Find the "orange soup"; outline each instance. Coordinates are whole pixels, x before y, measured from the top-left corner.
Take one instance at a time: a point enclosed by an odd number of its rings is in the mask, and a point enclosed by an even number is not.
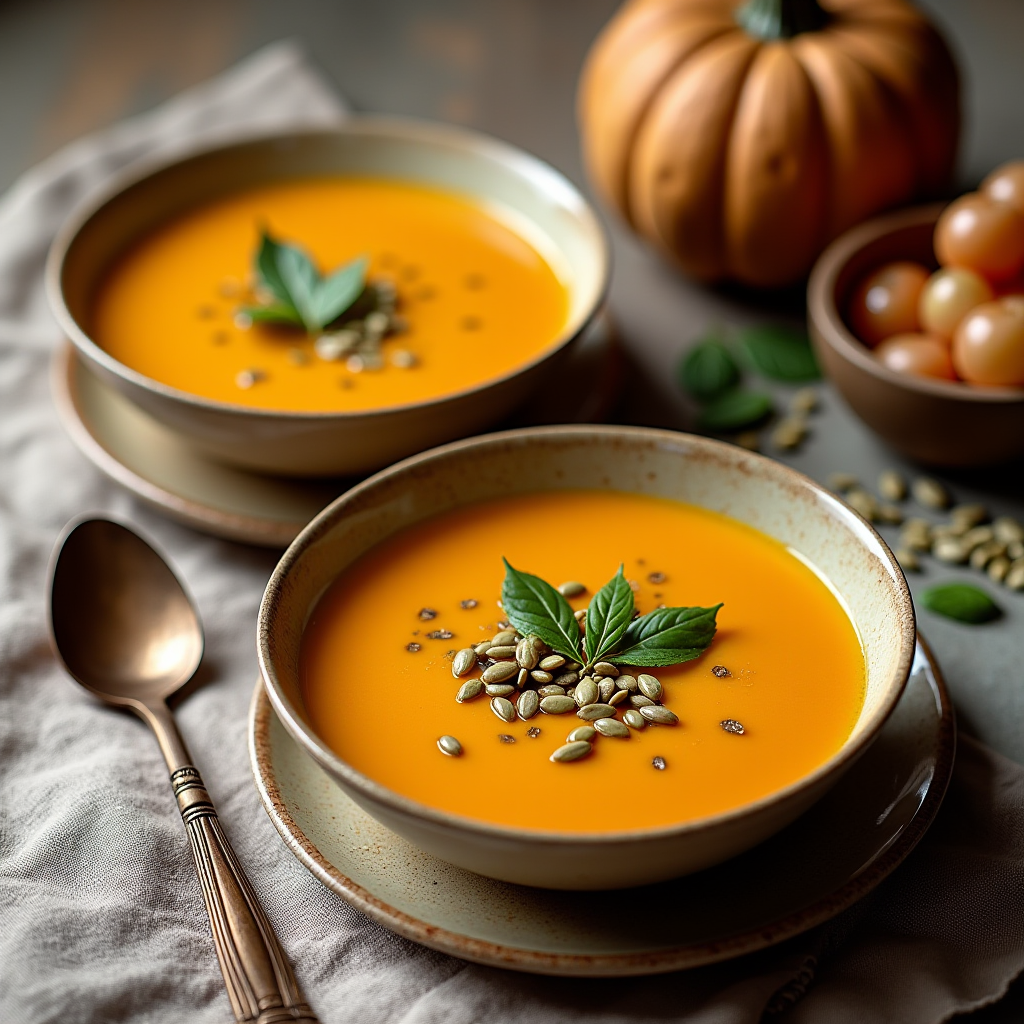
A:
[[[857,633],[836,595],[816,573],[781,544],[723,515],[668,500],[619,492],[563,491],[538,493],[478,504],[412,527],[381,544],[339,576],[315,607],[304,636],[301,658],[302,687],[312,725],[329,746],[356,769],[398,793],[440,810],[501,825],[574,832],[604,832],[665,826],[716,814],[756,800],[799,780],[834,755],[851,733],[864,700],[865,664]],[[459,678],[452,677],[455,652],[490,640],[502,627],[502,555],[517,568],[557,585],[576,580],[588,588],[569,602],[580,610],[622,564],[641,614],[666,606],[713,606],[721,602],[716,635],[702,657],[666,668],[618,668],[624,674],[652,673],[665,688],[659,702],[678,716],[678,725],[648,724],[624,737],[597,735],[587,756],[570,762],[551,762],[550,756],[582,722],[575,711],[504,721],[492,711],[487,694],[461,704],[454,699],[462,684],[481,676],[480,666]],[[440,736],[456,737],[462,755],[446,756],[437,745]],[[620,721],[636,694],[614,708]]]
[[[546,351],[561,336],[568,315],[568,284],[533,242],[544,248],[543,239],[525,237],[511,214],[438,189],[392,181],[343,177],[297,180],[248,190],[198,207],[143,238],[117,262],[98,291],[91,328],[97,343],[122,363],[162,383],[208,399],[285,411],[363,410],[423,401],[464,390],[508,373]],[[367,257],[369,280],[393,283],[403,330],[384,339],[379,367],[359,360],[318,357],[315,336],[298,329],[249,322],[239,311],[254,302],[252,262],[264,227],[275,237],[304,248],[323,275],[358,257]]]

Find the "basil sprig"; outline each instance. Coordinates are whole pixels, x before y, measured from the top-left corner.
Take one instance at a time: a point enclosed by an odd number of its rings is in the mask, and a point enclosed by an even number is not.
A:
[[[255,260],[255,270],[260,288],[271,297],[269,302],[241,310],[254,321],[286,324],[302,328],[311,333],[318,333],[352,307],[365,289],[368,263],[365,257],[359,257],[325,277],[321,276],[309,255],[301,247],[276,240],[264,228]]]
[[[502,605],[509,621],[523,635],[537,635],[555,652],[570,660],[583,662],[586,671],[602,659],[617,665],[644,667],[663,667],[695,659],[707,649],[715,636],[717,611],[723,606],[662,608],[635,618],[633,591],[620,566],[617,574],[595,594],[587,609],[585,638],[581,633],[572,608],[559,591],[539,577],[519,571],[503,559],[506,573],[502,588]]]

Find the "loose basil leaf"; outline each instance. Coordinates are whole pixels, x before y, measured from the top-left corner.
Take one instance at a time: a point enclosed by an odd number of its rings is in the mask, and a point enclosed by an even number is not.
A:
[[[769,379],[794,383],[818,380],[821,375],[807,336],[803,332],[779,326],[768,326],[756,328],[747,328],[739,333],[739,343],[756,372]]]
[[[700,342],[687,353],[679,367],[680,380],[684,389],[695,398],[703,402],[712,400],[735,386],[740,376],[739,368],[726,346],[716,337],[711,336]]]
[[[312,310],[320,328],[328,325],[349,309],[364,291],[368,260],[364,257],[358,257],[319,282],[312,297]]]
[[[754,425],[766,417],[774,409],[771,397],[764,393],[737,389],[726,393],[715,399],[704,408],[698,422],[701,429],[716,432],[726,432]]]
[[[524,636],[531,634],[539,636],[553,651],[575,662],[580,656],[580,630],[571,607],[562,595],[552,586],[538,577],[516,570],[503,557],[506,573],[502,587],[502,605],[510,622]]]
[[[930,588],[921,594],[922,604],[931,611],[963,623],[980,624],[999,618],[1002,614],[1001,610],[986,592],[974,586],[960,583],[949,583]]]
[[[622,636],[618,651],[606,659],[616,664],[644,667],[668,666],[695,659],[707,649],[715,636],[717,611],[722,607],[721,603],[711,608],[693,607],[659,609],[633,620]]]
[[[278,244],[276,254],[276,265],[281,279],[288,291],[292,303],[300,315],[308,331],[317,331],[323,327],[316,314],[314,303],[314,297],[319,281],[319,275],[314,264],[304,251],[293,245]]]
[[[250,317],[253,322],[287,323],[300,327],[304,326],[301,316],[293,307],[275,303],[266,306],[248,307],[243,307],[238,311]]]
[[[594,595],[587,609],[585,641],[586,658],[589,664],[598,661],[616,646],[633,617],[634,599],[632,589],[624,576],[623,566],[621,564],[617,574]]]

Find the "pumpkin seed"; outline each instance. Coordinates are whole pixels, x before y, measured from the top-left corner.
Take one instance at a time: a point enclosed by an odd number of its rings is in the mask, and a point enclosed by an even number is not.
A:
[[[586,678],[577,685],[574,692],[574,699],[576,704],[580,707],[597,704],[599,693],[598,687],[591,679]]]
[[[595,676],[604,677],[610,677],[615,678],[620,674],[619,670],[614,664],[604,661],[599,661],[593,667],[593,672]]]
[[[650,705],[639,708],[640,713],[646,720],[657,724],[672,725],[677,725],[679,722],[678,716],[668,708],[658,705]]]
[[[499,734],[498,737],[500,743],[507,744],[514,744],[516,741],[515,737],[509,734]]]
[[[553,762],[568,762],[576,760],[586,756],[592,751],[592,747],[590,743],[585,741],[575,741],[563,745],[554,751],[550,756],[549,760]]]
[[[663,771],[667,768],[667,763],[664,757],[660,756],[655,756],[652,760],[652,765],[656,770]]]
[[[542,698],[553,696],[565,696],[565,690],[563,687],[553,684],[548,684],[538,688],[537,693]]]
[[[989,517],[986,508],[980,504],[964,504],[955,506],[950,513],[951,518],[954,523],[971,528],[987,521]]]
[[[560,655],[550,655],[541,659],[537,667],[543,671],[550,672],[562,667],[566,664],[566,659]]]
[[[879,503],[875,497],[867,491],[860,488],[855,488],[845,494],[845,501],[852,509],[870,521],[877,519]]]
[[[516,688],[513,685],[505,683],[496,683],[494,684],[489,684],[485,686],[485,692],[488,696],[495,697],[505,697],[514,692]]]
[[[625,738],[629,736],[629,729],[621,722],[613,718],[603,718],[595,721],[594,727],[602,736],[618,738]]]
[[[951,521],[951,522],[936,524],[932,529],[932,534],[933,542],[938,539],[955,538],[961,538],[968,532],[969,528],[966,524]]]
[[[437,741],[437,745],[440,751],[449,756],[455,757],[460,756],[463,752],[461,744],[455,737],[446,734],[440,737]]]
[[[639,691],[653,702],[657,702],[661,700],[663,693],[663,687],[660,681],[652,675],[648,674],[641,674],[638,678]]]
[[[1019,522],[1010,517],[1004,516],[996,519],[992,524],[995,537],[1006,544],[1019,543],[1024,541],[1024,529]]]
[[[622,674],[616,680],[616,686],[621,690],[632,692],[636,692],[638,688],[638,683],[636,677],[626,674]]]
[[[812,388],[807,387],[799,389],[790,400],[789,407],[791,411],[802,414],[807,415],[816,411],[818,407],[818,399],[817,392]]]
[[[926,477],[920,477],[913,481],[912,492],[915,500],[925,507],[937,510],[947,509],[951,503],[950,495],[943,485],[934,479]]]
[[[720,722],[720,726],[725,732],[736,735],[742,735],[746,732],[744,726],[736,720],[732,719],[725,719]]]
[[[1004,580],[1005,586],[1012,590],[1019,591],[1024,590],[1024,557],[1013,562]]]
[[[857,487],[859,484],[858,478],[854,475],[846,472],[839,471],[829,474],[826,482],[829,489],[838,493],[843,493]]]
[[[575,709],[576,705],[572,697],[552,695],[543,697],[540,702],[540,709],[543,713],[554,715],[567,713]]]
[[[562,596],[568,599],[578,596],[586,592],[585,585],[577,581],[565,581],[556,588]]]
[[[474,650],[477,655],[486,655],[487,650],[492,646],[492,642],[488,640],[474,646]]]
[[[897,506],[890,503],[882,503],[878,506],[876,518],[878,522],[891,525],[899,525],[903,523],[904,519],[904,512]]]
[[[597,730],[592,726],[587,725],[574,728],[567,737],[567,742],[575,742],[582,741],[591,742],[596,735]]]
[[[538,727],[534,726],[529,728],[526,733],[527,737],[535,739],[540,736],[542,730]]]
[[[540,699],[536,691],[532,690],[526,690],[519,696],[516,706],[517,712],[520,718],[525,721],[531,718],[538,712],[540,704]]]
[[[476,698],[483,692],[484,684],[478,679],[474,679],[466,682],[460,687],[456,696],[456,701],[460,703],[464,703]]]
[[[612,694],[616,692],[615,683],[613,679],[605,677],[598,682],[598,689],[601,702],[609,704]]]
[[[484,683],[496,683],[503,682],[517,675],[519,670],[517,665],[511,662],[499,662],[488,666],[483,670],[481,677]]]
[[[476,665],[477,655],[475,651],[471,648],[467,648],[458,651],[453,659],[452,670],[453,676],[457,678],[462,676],[469,672]]]
[[[616,713],[616,709],[610,705],[594,703],[580,708],[577,712],[577,716],[585,721],[595,721],[602,718],[614,717]]]
[[[645,720],[638,710],[626,710],[623,715],[623,722],[630,728],[638,731],[644,728],[646,724]]]
[[[509,644],[505,645],[492,645],[486,652],[487,657],[494,659],[514,658],[517,649],[515,645]]]
[[[1024,541],[1012,541],[1007,544],[1006,555],[1013,561],[1024,557]]]
[[[895,470],[888,469],[882,472],[878,480],[878,492],[886,501],[900,502],[905,500],[908,492],[906,482],[903,476]]]
[[[912,550],[926,552],[930,550],[933,540],[931,524],[927,520],[920,518],[913,518],[906,521],[901,532],[901,539],[904,546]]]
[[[519,638],[518,632],[512,630],[503,630],[494,636],[491,642],[493,646],[504,646],[517,643]]]
[[[571,685],[575,685],[578,681],[579,677],[577,671],[569,671],[554,677],[553,683],[563,687],[567,687]]]
[[[986,571],[989,578],[998,583],[1002,583],[1005,579],[1010,569],[1012,563],[1006,556],[996,556],[988,566]]]
[[[539,669],[535,669],[530,672],[530,676],[535,682],[543,684],[552,683],[553,677],[551,673]]]
[[[989,526],[977,526],[968,530],[962,537],[962,542],[971,552],[975,548],[988,543],[995,539],[995,534],[993,528]]]
[[[805,416],[798,414],[793,414],[782,418],[772,431],[771,438],[774,444],[779,448],[785,450],[793,449],[799,446],[805,438],[808,432],[808,426]]]
[[[493,713],[503,721],[507,723],[512,722],[516,716],[515,708],[510,701],[504,697],[498,696],[494,696],[490,702],[490,706]]]
[[[969,551],[965,546],[960,538],[952,537],[942,537],[935,542],[933,549],[934,556],[940,560],[952,564],[962,564],[968,561]]]
[[[972,568],[983,571],[993,559],[1006,555],[1007,546],[996,539],[977,547],[971,552],[969,561]]]
[[[632,707],[639,709],[653,705],[654,703],[651,699],[642,694],[630,694],[629,701]]]
[[[628,691],[622,690],[617,690],[608,697],[604,702],[616,707],[627,699],[628,695]]]
[[[894,552],[895,556],[904,570],[910,572],[919,572],[921,569],[921,563],[916,553],[911,549],[904,547],[899,547]]]
[[[731,671],[726,666],[720,665],[714,665],[711,670],[713,675],[718,678],[727,678],[732,676]]]
[[[530,675],[528,669],[520,669],[516,681],[516,687],[521,690],[525,688],[530,680]]]
[[[517,662],[522,669],[531,670],[535,668],[539,659],[539,652],[535,637],[526,637],[517,644],[515,651],[515,657]]]

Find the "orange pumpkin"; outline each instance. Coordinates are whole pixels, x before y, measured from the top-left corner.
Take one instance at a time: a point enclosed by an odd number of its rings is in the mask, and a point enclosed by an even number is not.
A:
[[[902,0],[749,0],[741,6],[736,0],[632,0],[621,9],[595,42],[582,76],[579,107],[585,162],[597,189],[634,229],[676,260],[685,271],[702,280],[734,279],[758,287],[782,286],[801,280],[825,245],[839,233],[877,211],[944,190],[953,168],[959,132],[959,82],[954,62],[943,39],[919,12]]]

